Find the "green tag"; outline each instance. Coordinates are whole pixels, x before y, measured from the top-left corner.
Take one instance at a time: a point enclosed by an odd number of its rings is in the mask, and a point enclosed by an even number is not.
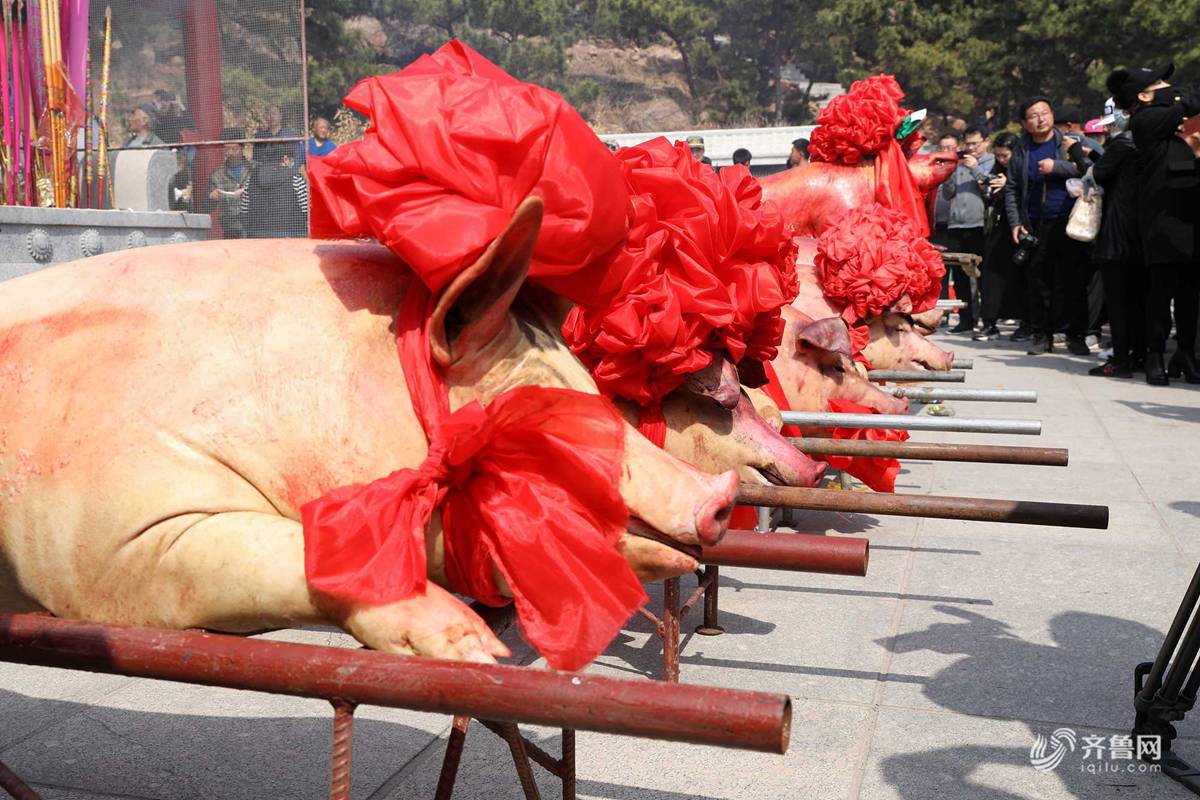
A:
[[[921,109],[907,115],[896,129],[894,137],[898,140],[902,140],[917,130],[925,119],[927,114],[927,109]]]

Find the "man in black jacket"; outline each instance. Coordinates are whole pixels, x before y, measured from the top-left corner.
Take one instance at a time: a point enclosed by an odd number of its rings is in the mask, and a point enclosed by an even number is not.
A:
[[[1131,109],[1130,127],[1138,153],[1137,221],[1148,280],[1146,381],[1152,385],[1167,385],[1169,376],[1182,376],[1190,383],[1200,383],[1200,375],[1195,360],[1197,319],[1200,314],[1200,210],[1200,174],[1195,153],[1180,133],[1185,118],[1200,114],[1200,94],[1183,92],[1167,83],[1174,70],[1173,64],[1163,69],[1140,68],[1115,70],[1106,81],[1118,104]],[[1177,349],[1168,366],[1163,364],[1172,299],[1174,303]]]
[[[1082,172],[1068,156],[1068,147],[1074,143],[1055,128],[1053,112],[1047,97],[1031,97],[1021,104],[1018,111],[1025,132],[1020,138],[1009,165],[1004,193],[1006,213],[1018,251],[1026,250],[1025,268],[1028,297],[1027,319],[1033,338],[1028,353],[1034,355],[1052,351],[1054,330],[1063,322],[1067,326],[1068,350],[1075,355],[1086,355],[1090,352],[1084,340],[1087,317],[1086,291],[1083,281],[1080,244],[1066,236],[1066,225],[1072,205],[1064,183],[1069,178],[1081,177]],[[1037,243],[1031,246],[1025,239],[1032,233]]]
[[[1100,271],[1112,337],[1112,356],[1106,363],[1090,370],[1088,374],[1108,377],[1131,378],[1134,370],[1144,366],[1146,325],[1145,272],[1137,226],[1138,158],[1125,110],[1113,108],[1105,119],[1111,135],[1105,153],[1092,166],[1094,180],[1104,191],[1102,225],[1093,246],[1093,261]]]

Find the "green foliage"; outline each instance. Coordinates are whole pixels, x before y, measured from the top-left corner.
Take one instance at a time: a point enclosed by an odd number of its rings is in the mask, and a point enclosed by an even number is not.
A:
[[[331,116],[352,84],[364,76],[396,68],[456,37],[462,39],[519,78],[547,85],[583,108],[622,88],[597,79],[568,79],[569,47],[584,38],[601,38],[619,45],[665,44],[678,52],[695,122],[719,124],[796,124],[812,121],[807,89],[780,82],[783,66],[796,66],[813,80],[849,82],[881,71],[895,74],[908,95],[905,105],[972,119],[988,104],[999,104],[1004,118],[1025,95],[1038,92],[1098,115],[1106,76],[1113,67],[1175,60],[1181,84],[1200,78],[1200,0],[1008,0],[1002,4],[984,0],[729,0],[309,0],[308,17],[310,104],[315,112]],[[363,14],[379,18],[388,34],[388,51],[378,54],[345,29],[344,20]],[[260,91],[246,78],[249,91]]]

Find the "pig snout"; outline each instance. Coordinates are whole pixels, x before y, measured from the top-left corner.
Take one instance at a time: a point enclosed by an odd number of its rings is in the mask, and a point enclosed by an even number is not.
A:
[[[714,544],[720,540],[728,526],[738,482],[736,471],[728,471],[713,475],[695,468],[653,445],[630,426],[626,426],[624,465],[619,489],[631,516],[641,520],[668,540],[685,545]]]
[[[827,464],[809,458],[794,447],[759,412],[748,397],[743,395],[734,411],[733,434],[746,444],[753,459],[750,464],[769,480],[777,485],[814,487],[825,471]]]
[[[732,471],[710,477],[711,485],[711,494],[700,504],[695,517],[695,529],[700,543],[709,546],[717,544],[723,537],[728,528],[735,504],[735,498],[739,482],[737,473]]]
[[[937,371],[949,370],[952,366],[953,360],[953,354],[940,348],[927,338],[912,330],[903,332],[901,350],[915,366]]]

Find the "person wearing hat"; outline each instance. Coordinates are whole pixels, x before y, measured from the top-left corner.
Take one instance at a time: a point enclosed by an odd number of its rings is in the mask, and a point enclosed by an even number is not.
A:
[[[1076,106],[1063,105],[1055,109],[1055,126],[1067,137],[1080,142],[1084,149],[1084,154],[1093,160],[1102,156],[1105,150],[1102,143],[1088,136],[1084,128],[1082,115]]]
[[[1195,359],[1197,324],[1200,308],[1200,176],[1196,154],[1180,132],[1185,119],[1200,114],[1200,94],[1182,91],[1167,82],[1174,71],[1173,63],[1161,68],[1116,69],[1105,82],[1119,106],[1129,112],[1132,137],[1138,152],[1137,222],[1148,283],[1146,381],[1153,385],[1167,385],[1170,377],[1183,377],[1188,383],[1200,383],[1200,374]],[[1163,363],[1173,300],[1177,348],[1169,363]]]
[[[1138,158],[1131,132],[1126,127],[1127,118],[1110,99],[1105,106],[1105,116],[1096,121],[1111,133],[1104,156],[1096,160],[1092,168],[1092,178],[1104,191],[1101,227],[1093,245],[1092,258],[1102,278],[1102,286],[1112,338],[1112,355],[1105,363],[1089,370],[1089,375],[1131,379],[1134,371],[1144,369],[1146,345],[1146,283],[1137,226]]]
[[[1090,351],[1084,340],[1087,317],[1086,295],[1082,272],[1083,246],[1066,235],[1066,225],[1072,205],[1066,189],[1066,179],[1082,177],[1082,171],[1066,151],[1071,144],[1055,126],[1055,118],[1049,99],[1043,96],[1034,96],[1023,101],[1018,108],[1018,116],[1025,131],[1019,139],[1009,164],[1004,191],[1005,210],[1013,241],[1024,264],[1027,296],[1027,319],[1032,339],[1027,354],[1034,355],[1052,352],[1054,332],[1062,322],[1066,325],[1068,349],[1073,355],[1088,355]]]
[[[1089,120],[1084,124],[1083,129],[1084,135],[1096,141],[1102,146],[1106,147],[1109,137],[1109,133],[1103,118],[1094,118]]]
[[[711,166],[713,161],[704,155],[705,150],[705,146],[703,137],[698,135],[692,135],[687,137],[686,141],[691,151],[694,158],[702,163]]]
[[[221,133],[221,137],[225,142],[223,146],[224,161],[210,176],[208,198],[219,211],[219,222],[225,239],[241,239],[247,236],[247,215],[241,210],[241,201],[247,189],[255,165],[245,158],[243,144],[237,140],[244,138],[244,132],[233,128],[225,128]]]
[[[135,107],[129,116],[128,123],[130,134],[122,146],[126,148],[135,148],[164,145],[163,140],[155,134],[154,129],[156,122],[156,111],[154,105],[150,103],[143,103]]]

